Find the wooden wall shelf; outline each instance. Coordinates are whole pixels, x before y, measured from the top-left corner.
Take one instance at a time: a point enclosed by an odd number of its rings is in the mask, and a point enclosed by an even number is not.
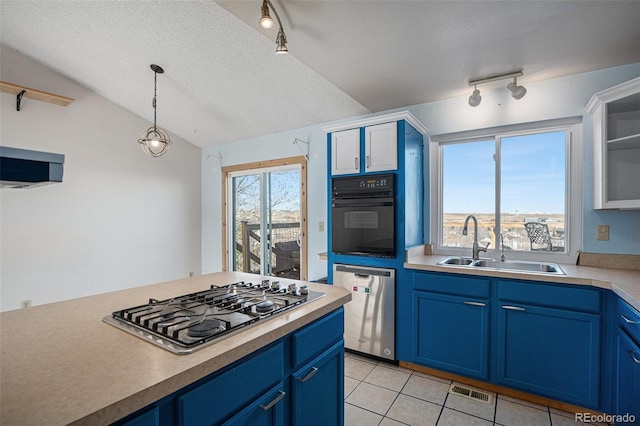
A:
[[[63,96],[50,93],[43,91],[22,86],[0,81],[0,91],[18,96],[24,90],[23,96],[28,98],[50,103],[61,106],[66,106],[75,100],[74,99]]]

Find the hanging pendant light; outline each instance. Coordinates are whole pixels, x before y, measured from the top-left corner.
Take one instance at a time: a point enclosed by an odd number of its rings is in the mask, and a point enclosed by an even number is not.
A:
[[[172,143],[169,136],[168,132],[156,126],[156,103],[157,81],[157,73],[161,74],[165,72],[160,66],[153,64],[149,66],[154,72],[154,96],[152,104],[154,111],[154,117],[153,126],[146,130],[138,141],[143,151],[147,154],[153,157],[159,157],[166,153]]]

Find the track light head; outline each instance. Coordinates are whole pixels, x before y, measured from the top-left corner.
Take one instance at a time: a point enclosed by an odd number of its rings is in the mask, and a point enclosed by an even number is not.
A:
[[[479,91],[476,86],[472,94],[469,98],[468,102],[470,106],[475,107],[476,107],[480,104],[482,99],[480,95],[480,91]]]
[[[509,83],[506,88],[513,94],[511,96],[516,100],[520,99],[525,96],[525,95],[527,91],[523,86],[518,86],[517,83],[517,79],[518,78],[514,77],[514,81]]]
[[[259,23],[262,28],[269,29],[273,27],[274,23],[271,17],[270,16],[269,11],[268,0],[264,0],[262,5],[261,8],[261,18],[259,22]]]
[[[282,27],[281,27],[277,35],[276,44],[276,54],[286,54],[288,53],[288,49],[286,45],[287,39],[286,41],[286,36]]]

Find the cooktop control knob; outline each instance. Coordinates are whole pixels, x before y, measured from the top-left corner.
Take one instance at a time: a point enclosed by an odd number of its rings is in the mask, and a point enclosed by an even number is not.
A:
[[[308,295],[308,289],[307,285],[302,285],[299,290],[299,294],[305,296],[303,295]]]
[[[293,283],[288,285],[288,292],[294,294],[296,293],[297,287],[295,283]]]
[[[279,281],[273,281],[271,284],[271,289],[275,291],[279,290],[280,289],[280,285]]]

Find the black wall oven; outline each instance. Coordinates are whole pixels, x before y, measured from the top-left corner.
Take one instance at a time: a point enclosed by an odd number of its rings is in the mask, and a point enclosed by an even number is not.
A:
[[[395,207],[394,174],[380,174],[374,175],[332,178],[331,228],[331,251],[340,254],[351,254],[378,257],[395,257],[396,240],[395,235]]]

